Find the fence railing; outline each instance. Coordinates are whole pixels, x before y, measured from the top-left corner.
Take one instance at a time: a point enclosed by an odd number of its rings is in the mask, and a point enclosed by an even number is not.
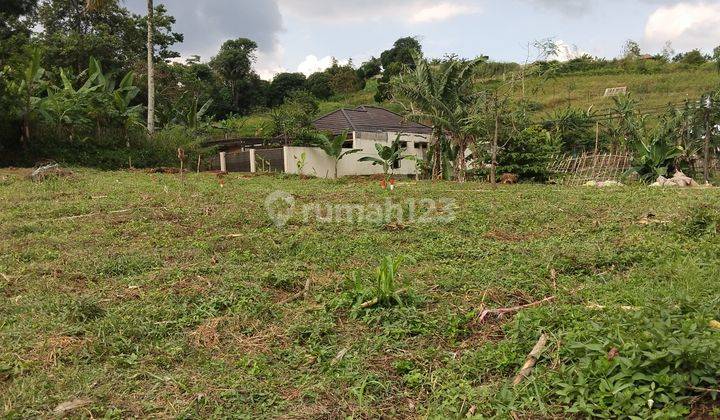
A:
[[[626,154],[584,154],[576,156],[568,155],[558,156],[553,159],[550,164],[548,169],[551,174],[551,180],[562,185],[581,185],[591,181],[620,181],[624,178],[631,166],[631,156]]]

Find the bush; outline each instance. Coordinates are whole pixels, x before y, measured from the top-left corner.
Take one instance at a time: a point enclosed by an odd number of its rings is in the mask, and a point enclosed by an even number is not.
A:
[[[536,127],[530,127],[520,132],[508,141],[507,145],[498,151],[498,174],[507,173],[516,174],[522,180],[542,182],[547,180],[549,176],[548,166],[552,156],[558,154],[560,150],[560,144],[546,131]]]
[[[122,128],[104,129],[98,133],[79,133],[55,127],[39,126],[33,129],[34,135],[26,150],[19,148],[10,156],[6,156],[7,161],[3,163],[21,166],[31,166],[42,160],[52,160],[67,165],[85,166],[108,170],[127,168],[131,162],[134,167],[178,166],[177,150],[181,147],[185,150],[188,162],[195,161],[201,149],[200,144],[201,139],[193,131],[181,126],[169,127],[157,132],[151,140],[141,127],[128,131],[127,136]],[[129,140],[130,147],[126,146]]]

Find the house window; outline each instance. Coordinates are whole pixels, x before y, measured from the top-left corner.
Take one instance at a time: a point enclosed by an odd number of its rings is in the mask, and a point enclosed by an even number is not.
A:
[[[395,160],[392,165],[392,168],[395,169],[400,169],[400,160]]]
[[[354,143],[353,140],[349,140],[349,141],[344,142],[342,147],[345,148],[352,148],[354,147]]]

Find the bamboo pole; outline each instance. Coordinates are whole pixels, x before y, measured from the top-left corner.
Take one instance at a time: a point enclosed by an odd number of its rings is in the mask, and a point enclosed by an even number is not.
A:
[[[513,386],[517,386],[525,379],[529,376],[540,357],[547,343],[548,339],[547,334],[542,334],[538,341],[528,356],[527,359],[522,368],[519,372],[515,377],[513,381]]]

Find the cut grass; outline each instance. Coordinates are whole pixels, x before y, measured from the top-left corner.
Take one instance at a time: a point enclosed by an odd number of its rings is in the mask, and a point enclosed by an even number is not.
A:
[[[48,416],[59,403],[81,399],[91,400],[72,415],[114,416],[369,417],[463,416],[468,413],[506,417],[513,413],[527,417],[561,415],[568,409],[550,391],[553,375],[568,359],[561,357],[565,334],[581,335],[590,322],[621,332],[628,321],[622,307],[669,308],[689,302],[700,314],[719,315],[720,268],[720,242],[711,229],[694,229],[719,219],[710,210],[720,197],[715,189],[671,190],[630,187],[606,190],[522,185],[492,190],[485,184],[403,183],[392,197],[399,202],[410,198],[457,199],[457,219],[450,224],[407,225],[391,231],[382,223],[330,224],[293,217],[285,228],[277,228],[265,213],[264,200],[270,192],[280,189],[294,194],[298,203],[384,203],[387,196],[374,182],[359,180],[332,181],[273,176],[229,176],[223,189],[210,174],[179,176],[77,169],[75,178],[30,183],[17,170],[0,170],[0,236],[0,411],[3,417]],[[405,255],[413,259],[400,270],[409,295],[402,305],[355,309],[354,271],[371,286],[373,271],[385,255]],[[552,336],[546,353],[523,388],[507,387],[542,331]],[[482,309],[522,305],[556,295],[557,300],[496,322],[476,323]],[[286,300],[304,289],[308,277],[311,285],[302,299]],[[666,223],[639,224],[649,214]]]

